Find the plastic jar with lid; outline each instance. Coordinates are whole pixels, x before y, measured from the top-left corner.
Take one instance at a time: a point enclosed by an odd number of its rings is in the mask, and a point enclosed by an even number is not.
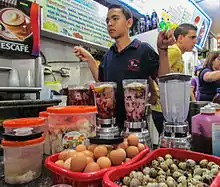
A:
[[[65,149],[74,149],[77,145],[82,144],[88,144],[88,137],[95,136],[96,122],[96,116],[97,110],[96,106],[53,106],[55,107],[50,107],[46,110],[49,114],[48,120],[49,124],[49,130],[51,146],[52,154],[59,152]]]
[[[47,111],[43,111],[39,113],[39,117],[46,119],[45,120],[45,124],[47,131],[46,129],[45,137],[44,150],[44,154],[47,155],[51,155],[51,149],[49,136],[48,127],[49,129],[48,119],[49,113]]]
[[[16,129],[23,128],[31,128],[33,133],[45,133],[47,130],[46,123],[44,118],[19,118],[17,119],[7,120],[3,122],[3,126],[5,130],[5,134],[14,134],[16,130]]]
[[[4,139],[2,140],[2,144],[4,151],[4,168],[5,182],[9,184],[22,184],[27,183],[37,178],[41,175],[42,166],[43,148],[44,138],[43,136],[39,138],[26,141],[8,141]]]

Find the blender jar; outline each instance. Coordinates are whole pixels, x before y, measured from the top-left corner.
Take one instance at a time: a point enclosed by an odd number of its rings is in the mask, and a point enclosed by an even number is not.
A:
[[[116,83],[112,82],[97,82],[99,83],[94,83],[94,92],[96,105],[98,109],[98,117],[101,119],[113,119],[115,116],[115,109],[116,99],[115,101],[116,87],[117,89]]]
[[[85,85],[81,86],[69,86],[68,89],[68,105],[92,105],[94,104],[93,100],[94,102],[94,96],[90,89],[90,86],[88,85]]]
[[[145,119],[147,95],[148,92],[147,87],[147,80],[143,79],[126,79],[128,80],[123,80],[124,98],[126,114],[126,118],[128,122],[139,122],[147,120]]]
[[[190,97],[191,77],[192,76],[176,73],[171,73],[166,75],[159,78],[160,102],[161,100],[162,110],[163,114],[167,122],[177,122],[181,123],[185,121],[187,117],[189,109]]]

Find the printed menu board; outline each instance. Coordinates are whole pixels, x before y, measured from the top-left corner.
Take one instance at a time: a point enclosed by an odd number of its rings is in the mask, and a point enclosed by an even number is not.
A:
[[[43,7],[43,23],[42,25],[44,30],[55,32],[66,36],[78,38],[84,40],[105,46],[109,47],[113,43],[107,32],[106,23],[107,7],[104,6],[94,1],[90,0],[45,0]]]

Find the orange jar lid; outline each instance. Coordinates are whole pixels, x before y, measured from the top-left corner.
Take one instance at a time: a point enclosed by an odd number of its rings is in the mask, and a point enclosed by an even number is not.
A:
[[[4,139],[2,139],[2,146],[11,147],[19,147],[31,145],[40,143],[44,141],[44,137],[43,136],[41,137],[36,139],[25,141],[8,141]]]
[[[15,128],[26,127],[41,126],[43,123],[44,125],[45,119],[41,118],[21,118],[17,119],[7,120],[3,122],[3,127],[8,128]]]
[[[95,106],[53,106],[55,107],[51,107],[47,108],[47,112],[57,114],[74,114],[87,113],[94,112],[92,113],[97,113],[97,107]]]
[[[47,111],[43,111],[39,113],[39,117],[44,117],[46,118],[50,115],[49,114]]]

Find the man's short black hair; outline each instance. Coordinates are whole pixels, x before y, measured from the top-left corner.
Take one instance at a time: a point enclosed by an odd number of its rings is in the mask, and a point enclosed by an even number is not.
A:
[[[126,19],[127,20],[131,18],[133,18],[133,16],[131,11],[128,7],[121,5],[113,4],[109,6],[108,10],[116,8],[121,9],[122,13],[125,15]]]
[[[187,23],[184,23],[180,25],[175,29],[174,34],[175,39],[177,40],[180,34],[181,35],[186,36],[189,32],[191,30],[197,31],[197,27],[195,25]]]

